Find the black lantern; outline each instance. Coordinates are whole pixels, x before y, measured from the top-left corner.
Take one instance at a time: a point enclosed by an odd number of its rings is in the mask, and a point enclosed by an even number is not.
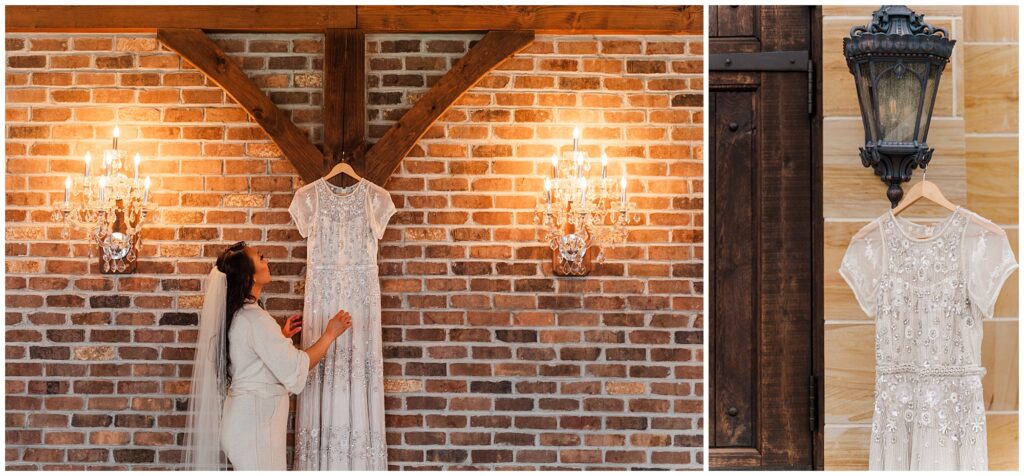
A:
[[[871,25],[851,28],[849,38],[844,38],[844,52],[850,71],[854,75],[865,134],[865,146],[859,150],[864,167],[872,167],[881,180],[889,185],[887,195],[894,208],[904,196],[900,184],[909,181],[914,168],[928,166],[933,151],[926,142],[939,82],[956,40],[949,40],[947,31],[925,23],[922,17],[904,6],[884,6],[873,13]]]

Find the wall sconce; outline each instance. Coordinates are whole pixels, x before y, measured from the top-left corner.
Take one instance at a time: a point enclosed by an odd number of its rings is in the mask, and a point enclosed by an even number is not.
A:
[[[142,227],[150,213],[157,207],[149,202],[150,178],[139,179],[139,168],[142,160],[139,154],[135,154],[132,161],[132,177],[127,176],[129,161],[124,160],[124,153],[118,149],[119,128],[115,126],[113,133],[112,149],[103,150],[102,173],[91,174],[93,166],[91,154],[87,152],[84,158],[85,169],[82,178],[66,177],[64,201],[55,203],[51,216],[52,221],[64,223],[63,238],[69,238],[69,228],[82,229],[101,251],[102,274],[129,274],[135,272]],[[93,257],[93,249],[90,245],[89,257]]]
[[[928,165],[933,151],[926,142],[940,78],[952,52],[955,41],[949,39],[946,30],[925,23],[922,17],[904,6],[884,6],[873,13],[871,25],[851,28],[849,37],[844,39],[844,52],[850,72],[854,75],[865,134],[865,146],[859,150],[864,167],[871,167],[889,186],[886,194],[894,208],[904,196],[900,184],[910,180],[912,169]]]
[[[607,156],[602,153],[600,178],[592,177],[592,167],[588,155],[579,149],[580,129],[576,126],[573,133],[573,149],[551,157],[552,170],[550,178],[545,179],[543,200],[536,210],[534,222],[544,231],[544,241],[548,242],[552,250],[552,266],[555,274],[561,276],[583,276],[590,273],[594,259],[599,263],[604,261],[604,251],[598,248],[596,258],[591,247],[610,246],[624,242],[627,234],[625,227],[631,221],[638,224],[639,216],[634,213],[635,205],[627,201],[626,180],[625,173],[618,181],[607,176]]]

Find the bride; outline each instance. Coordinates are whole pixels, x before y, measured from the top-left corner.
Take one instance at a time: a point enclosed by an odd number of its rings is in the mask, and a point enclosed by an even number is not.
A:
[[[309,369],[315,367],[335,340],[351,327],[351,316],[343,310],[330,319],[322,336],[304,351],[294,347],[290,338],[301,330],[300,315],[289,316],[283,330],[258,301],[262,287],[271,281],[267,260],[255,249],[240,241],[220,254],[207,280],[206,296],[201,317],[190,397],[186,441],[186,465],[191,470],[226,469],[227,463],[221,457],[221,450],[236,470],[286,470],[286,441],[289,393],[299,393],[304,386]]]

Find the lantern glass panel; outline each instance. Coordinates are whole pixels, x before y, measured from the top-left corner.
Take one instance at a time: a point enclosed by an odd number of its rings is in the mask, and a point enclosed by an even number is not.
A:
[[[920,103],[927,76],[927,63],[908,63],[901,61],[880,61],[875,66],[878,73],[876,84],[881,141],[891,143],[911,143],[915,138],[920,110]]]
[[[925,95],[923,103],[923,112],[921,126],[917,139],[918,143],[925,143],[927,138],[933,112],[934,103],[941,71],[939,65],[929,64],[927,84],[925,88]]]
[[[865,132],[867,137],[867,142],[874,143],[879,140],[876,125],[875,110],[872,104],[872,99],[873,91],[871,85],[871,80],[870,65],[868,61],[858,64],[857,85],[861,111],[865,120],[866,128]]]

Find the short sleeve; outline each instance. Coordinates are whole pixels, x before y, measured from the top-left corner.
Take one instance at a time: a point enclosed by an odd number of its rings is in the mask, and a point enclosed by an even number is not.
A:
[[[311,219],[315,214],[316,205],[314,202],[315,194],[311,193],[310,186],[308,185],[295,192],[293,199],[289,207],[289,213],[297,228],[301,236],[304,238],[308,237]]]
[[[371,184],[369,207],[370,225],[373,233],[376,239],[380,240],[383,236],[387,226],[391,218],[396,212],[396,208],[389,193],[384,189],[375,185]]]
[[[1006,233],[995,225],[977,216],[977,222],[973,221],[969,224],[964,236],[966,266],[968,270],[967,285],[970,299],[980,311],[985,319],[993,316],[996,301],[1005,282],[1019,266],[1016,262]]]
[[[250,316],[251,328],[251,344],[254,351],[265,365],[277,379],[284,386],[292,393],[299,393],[305,385],[309,369],[309,356],[303,351],[295,347],[290,339],[286,338],[282,333],[281,329],[273,318],[263,310],[259,310],[260,315]]]
[[[859,305],[866,315],[873,318],[876,314],[877,292],[880,281],[882,277],[884,244],[877,221],[864,227],[853,237],[841,262],[839,272],[853,292]]]

